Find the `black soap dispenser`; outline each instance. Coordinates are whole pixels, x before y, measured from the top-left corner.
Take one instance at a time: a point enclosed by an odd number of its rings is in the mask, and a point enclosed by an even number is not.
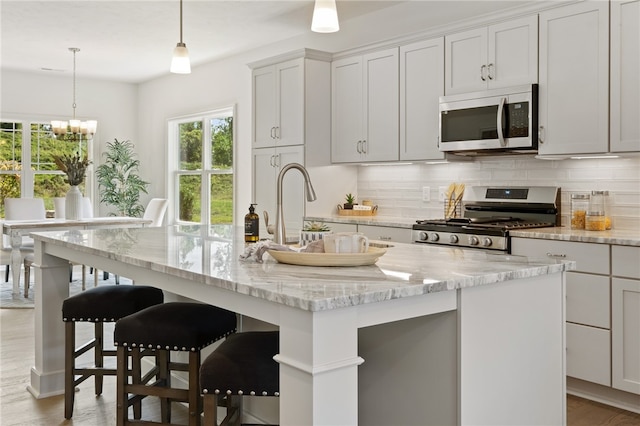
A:
[[[244,234],[244,238],[246,243],[251,243],[259,241],[259,215],[255,213],[255,204],[251,204],[249,208],[249,213],[245,215],[244,226],[245,229]]]

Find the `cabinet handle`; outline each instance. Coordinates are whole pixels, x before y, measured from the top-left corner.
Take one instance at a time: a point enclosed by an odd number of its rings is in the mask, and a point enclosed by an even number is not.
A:
[[[280,167],[281,165],[281,154],[277,154],[275,155],[276,159],[275,163],[276,167]]]
[[[486,81],[485,72],[487,67],[486,65],[482,65],[481,68],[480,76],[482,81]]]
[[[556,258],[565,258],[567,257],[566,254],[556,254],[548,252],[546,253],[547,257]]]
[[[275,137],[274,133],[275,131],[275,127],[271,127],[270,131],[270,135],[271,139],[274,139]]]
[[[275,156],[273,155],[270,156],[270,160],[269,162],[271,167],[275,167]]]
[[[362,153],[361,147],[362,141],[358,141],[356,146],[356,150],[358,154]]]
[[[546,134],[544,126],[539,126],[538,137],[539,143],[542,144],[544,143],[546,138]]]
[[[275,126],[277,127],[274,127],[274,131],[275,139],[280,139],[280,130],[279,126]]]
[[[368,145],[366,140],[363,140],[362,143],[362,153],[366,154],[367,152]]]
[[[494,75],[493,71],[495,67],[493,63],[490,63],[488,66],[488,77],[491,81],[492,80],[494,79]]]
[[[378,239],[382,241],[391,241],[391,237],[389,236],[379,236],[379,238]]]

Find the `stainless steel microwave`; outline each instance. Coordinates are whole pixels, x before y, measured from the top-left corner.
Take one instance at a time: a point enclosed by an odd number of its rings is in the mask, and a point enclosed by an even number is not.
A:
[[[463,154],[491,154],[505,151],[520,152],[536,152],[538,145],[537,129],[538,125],[538,84],[529,85],[464,94],[445,96],[440,97],[439,110],[439,151]]]

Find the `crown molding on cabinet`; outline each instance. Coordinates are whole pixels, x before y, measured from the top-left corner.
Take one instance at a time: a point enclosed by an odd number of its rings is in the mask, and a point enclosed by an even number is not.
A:
[[[254,69],[303,57],[307,59],[311,59],[328,62],[332,62],[333,56],[331,53],[321,51],[313,49],[304,48],[274,56],[247,64],[252,69]]]

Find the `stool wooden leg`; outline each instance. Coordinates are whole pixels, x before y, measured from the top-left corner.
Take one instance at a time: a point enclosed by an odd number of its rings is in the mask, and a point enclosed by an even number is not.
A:
[[[203,397],[203,410],[204,414],[203,419],[203,426],[217,426],[217,407],[218,395],[214,394],[205,394]]]
[[[71,419],[73,412],[75,388],[74,382],[75,380],[74,370],[75,366],[75,323],[70,321],[65,322],[65,419]]]
[[[141,352],[139,348],[133,348],[131,351],[131,364],[132,384],[137,385],[142,383],[141,355]],[[136,399],[133,404],[134,419],[141,419],[141,399]]]
[[[100,368],[104,368],[104,358],[103,349],[104,341],[103,322],[96,322],[94,328],[95,338],[94,355],[94,359],[95,367]],[[95,384],[95,395],[102,395],[103,385],[103,380],[104,376],[101,374],[97,374],[94,376]]]
[[[128,405],[126,389],[127,380],[128,358],[127,353],[128,349],[122,346],[117,346],[117,370],[116,377],[117,375],[116,393],[117,399],[116,422],[116,426],[124,426],[128,416]]]
[[[201,422],[200,414],[202,411],[202,400],[200,392],[199,377],[199,370],[201,359],[201,355],[200,351],[189,352],[189,368],[188,366],[189,384],[188,400],[189,408],[189,426],[200,426]]]
[[[170,351],[164,350],[157,350],[157,364],[159,369],[157,379],[166,387],[170,387],[171,378],[169,369],[170,357]],[[164,397],[160,397],[161,413],[161,419],[163,423],[171,423],[171,399]]]

